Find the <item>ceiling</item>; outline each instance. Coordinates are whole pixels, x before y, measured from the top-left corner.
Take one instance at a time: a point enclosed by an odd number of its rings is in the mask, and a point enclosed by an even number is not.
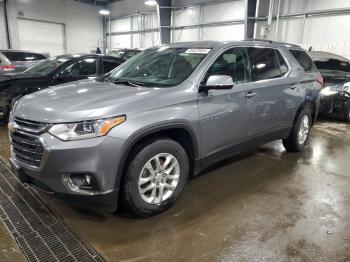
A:
[[[125,0],[76,0],[76,1],[90,4],[98,6],[107,6],[111,3],[114,2],[118,2],[123,1]]]

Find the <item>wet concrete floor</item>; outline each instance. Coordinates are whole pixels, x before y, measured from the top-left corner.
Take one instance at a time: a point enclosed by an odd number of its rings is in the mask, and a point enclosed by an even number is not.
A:
[[[190,181],[183,194],[174,206],[166,213],[147,219],[136,219],[128,217],[124,214],[103,214],[74,209],[44,195],[41,196],[58,212],[67,223],[109,261],[350,261],[350,124],[323,121],[315,124],[309,144],[302,153],[291,154],[285,152],[280,141],[267,144],[239,157],[232,158],[217,165]],[[6,130],[0,128],[0,156],[7,160],[9,153]],[[11,240],[6,239],[12,247]]]

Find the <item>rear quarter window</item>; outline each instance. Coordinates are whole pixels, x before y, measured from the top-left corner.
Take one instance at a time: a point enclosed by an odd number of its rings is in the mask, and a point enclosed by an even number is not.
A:
[[[304,70],[305,72],[309,73],[316,72],[318,71],[316,66],[310,57],[305,51],[299,50],[290,49],[290,52],[293,56],[298,62]]]
[[[20,52],[4,52],[4,55],[11,61],[25,61],[24,58],[24,53]]]
[[[282,71],[280,66],[280,62],[277,55],[278,52],[274,49],[270,48],[249,48],[249,55],[252,72],[253,81],[256,81],[277,78],[283,76]],[[288,66],[287,69],[288,72]]]

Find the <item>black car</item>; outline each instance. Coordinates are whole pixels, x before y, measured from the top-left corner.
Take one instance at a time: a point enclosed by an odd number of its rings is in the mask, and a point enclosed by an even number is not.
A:
[[[312,51],[310,54],[320,72],[324,79],[324,87],[321,92],[320,110],[319,114],[325,116],[340,119],[350,123],[350,60],[344,57],[334,54],[326,52]]]
[[[111,56],[107,56],[92,54],[87,55],[63,55],[50,58],[39,63],[21,73],[13,73],[0,76],[0,123],[4,123],[8,118],[9,112],[12,105],[21,97],[25,95],[51,86],[84,79],[92,79],[105,74],[109,72],[124,62],[124,60]]]

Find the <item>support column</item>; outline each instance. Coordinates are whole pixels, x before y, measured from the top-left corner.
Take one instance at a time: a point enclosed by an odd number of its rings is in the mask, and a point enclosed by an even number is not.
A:
[[[160,34],[161,44],[169,44],[171,41],[171,0],[158,0],[158,14],[159,18]]]
[[[9,27],[8,10],[8,5],[7,0],[5,0],[3,1],[4,5],[4,12],[5,28],[6,38],[7,44],[7,46],[10,50],[12,47],[10,34]]]
[[[257,4],[257,0],[245,0],[246,2],[246,6],[245,25],[245,39],[254,38],[255,17],[256,14]],[[254,16],[254,19],[251,18],[253,18]]]

